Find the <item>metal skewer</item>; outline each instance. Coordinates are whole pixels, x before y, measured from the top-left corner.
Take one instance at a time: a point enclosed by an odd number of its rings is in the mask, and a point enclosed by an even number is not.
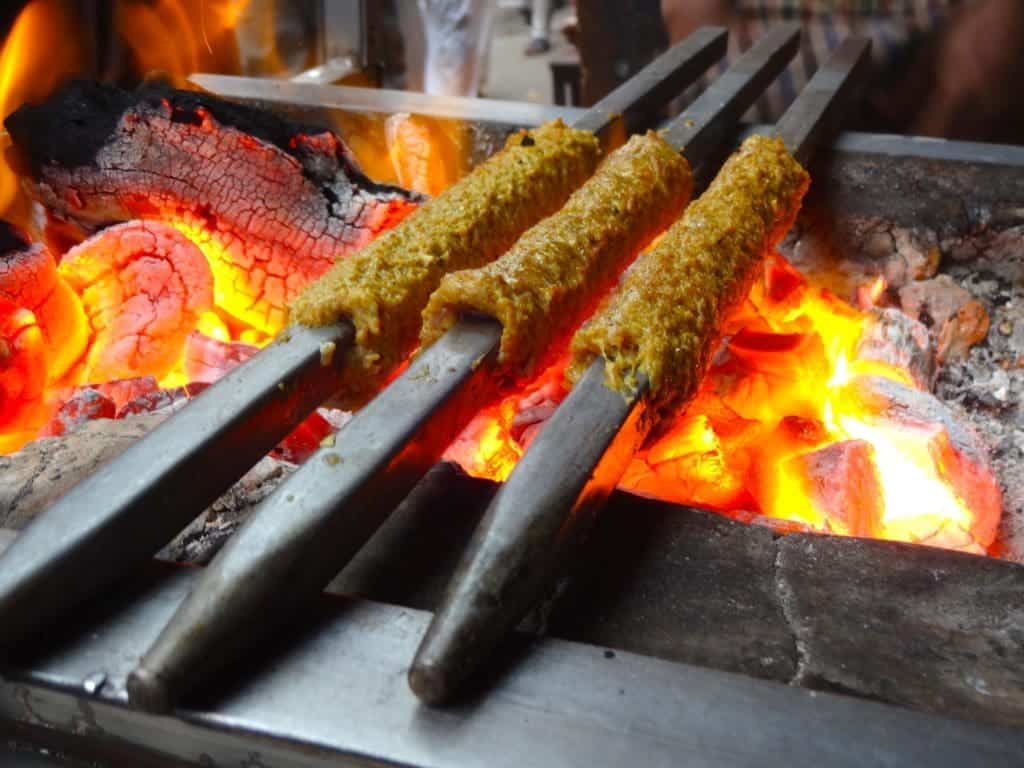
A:
[[[497,381],[492,364],[503,329],[494,319],[471,317],[461,320],[352,420],[337,436],[335,445],[321,450],[274,492],[257,510],[217,556],[127,682],[130,698],[135,705],[162,712],[217,664],[238,654],[251,640],[251,616],[261,613],[260,632],[268,632],[289,616],[299,600],[315,597],[359,550],[478,410],[496,395]],[[800,29],[787,24],[770,32],[718,79],[674,122],[667,133],[694,164],[705,160],[727,132],[797,52]]]
[[[197,397],[195,401],[70,491],[29,526],[0,560],[0,645],[14,643],[52,619],[73,611],[79,603],[149,558],[340,387],[344,354],[354,338],[351,323],[345,322],[319,329],[293,327],[282,333],[282,338]],[[686,88],[726,52],[727,32],[720,28],[702,28],[669,50],[581,116],[576,124],[606,139],[623,116],[642,113],[664,103]]]
[[[578,542],[647,434],[651,420],[640,418],[647,383],[641,379],[636,392],[628,396],[607,387],[604,382],[605,361],[598,357],[550,419],[493,500],[479,526],[416,655],[408,676],[413,692],[429,703],[445,702],[538,601],[577,548]],[[849,38],[809,83],[775,128],[797,160],[805,164],[824,137],[830,135],[865,69],[869,42]]]

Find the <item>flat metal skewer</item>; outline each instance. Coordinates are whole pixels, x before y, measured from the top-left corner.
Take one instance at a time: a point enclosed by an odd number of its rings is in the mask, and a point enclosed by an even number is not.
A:
[[[335,445],[322,449],[267,498],[215,558],[128,681],[129,696],[136,706],[162,712],[217,665],[239,655],[251,639],[252,616],[260,613],[259,631],[266,634],[289,617],[299,601],[315,597],[360,549],[478,410],[497,395],[498,380],[492,366],[503,329],[495,320],[467,316],[416,359],[406,371],[369,404],[337,435]],[[799,46],[799,27],[784,24],[763,37],[673,122],[667,133],[694,164],[706,159],[748,108],[794,56]]]
[[[348,321],[320,329],[293,327],[282,333],[282,341],[267,348],[202,394],[187,407],[80,484],[29,525],[0,560],[0,644],[16,643],[54,618],[73,612],[80,603],[153,555],[315,409],[341,387],[342,364],[354,335]],[[710,27],[697,30],[582,115],[577,124],[605,140],[622,118],[664,103],[679,93],[726,53],[727,31]]]
[[[642,378],[636,392],[626,395],[604,385],[604,359],[598,357],[548,421],[489,506],[451,582],[444,599],[421,644],[409,673],[410,688],[427,703],[444,703],[551,587],[552,581],[572,557],[598,509],[621,478],[635,452],[647,434],[651,420],[640,418],[647,385]],[[853,38],[846,40],[812,80],[776,126],[776,131],[799,162],[806,163],[823,138],[830,135],[864,72],[870,43]]]

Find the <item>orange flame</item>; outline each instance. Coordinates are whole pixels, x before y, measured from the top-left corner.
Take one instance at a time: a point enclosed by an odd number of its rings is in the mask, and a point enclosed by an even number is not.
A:
[[[749,520],[752,512],[810,530],[922,543],[982,553],[992,542],[999,515],[998,490],[992,478],[969,466],[957,476],[949,466],[955,454],[942,424],[909,425],[888,420],[860,394],[859,385],[875,376],[909,388],[917,387],[908,370],[859,356],[857,348],[871,316],[812,286],[779,256],[766,260],[764,277],[727,323],[725,344],[693,402],[636,456],[619,485],[630,491],[679,503],[703,506]],[[523,451],[513,426],[532,390],[561,378],[564,361],[545,372],[537,383],[479,416],[448,454],[472,474],[502,480],[510,473],[509,459]],[[885,292],[885,282],[879,279],[864,291],[874,305]],[[494,467],[493,456],[507,457]]]
[[[464,173],[463,164],[465,152],[462,139],[461,124],[457,121],[404,114],[391,115],[385,122],[385,133],[389,157],[396,173],[398,183],[405,187],[434,197],[448,187]]]
[[[0,52],[0,115],[3,119],[24,103],[38,101],[46,97],[67,77],[82,72],[86,64],[86,55],[75,16],[67,3],[56,0],[33,0],[18,15]],[[21,194],[18,177],[4,160],[0,165],[0,217],[26,227],[30,218],[28,200]],[[3,133],[3,150],[9,146],[7,135]]]
[[[141,74],[158,73],[180,87],[189,75],[199,71],[226,72],[240,72],[239,52],[234,32],[250,0],[158,0],[151,3],[119,2],[116,8],[115,23],[119,37],[133,57],[136,71]]]

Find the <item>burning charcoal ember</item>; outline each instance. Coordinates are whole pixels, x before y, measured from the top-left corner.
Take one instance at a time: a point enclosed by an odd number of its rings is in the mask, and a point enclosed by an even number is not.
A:
[[[122,409],[129,403],[138,398],[150,395],[160,391],[157,380],[151,376],[136,377],[138,378],[116,380],[90,386],[114,402],[115,406],[118,410],[118,417],[120,417]]]
[[[806,499],[811,509],[818,514],[817,528],[847,535],[869,537],[875,534],[884,510],[882,490],[874,462],[874,450],[870,444],[862,440],[849,440],[829,445],[819,450],[793,457],[788,460],[789,469],[803,480]]]
[[[940,258],[940,252],[935,233],[928,229],[914,230],[893,226],[891,222],[879,219],[863,219],[851,217],[842,223],[841,241],[853,245],[854,251],[853,257],[857,262],[873,264],[875,273],[884,277],[888,285],[899,288],[912,282],[929,278],[936,274]]]
[[[933,279],[911,283],[902,288],[899,293],[902,306],[906,313],[928,325],[936,335],[938,359],[940,363],[955,359],[961,359],[972,346],[987,336],[989,321],[987,311],[969,292],[959,285],[948,275],[943,274]]]
[[[512,438],[508,428],[515,414],[515,401],[507,400],[495,406],[485,409],[472,419],[446,450],[442,459],[457,464],[471,477],[505,481],[523,453],[522,447]]]
[[[71,82],[43,105],[22,107],[4,122],[32,179],[31,193],[54,218],[75,224],[85,233],[117,221],[152,218],[178,227],[199,243],[215,272],[218,305],[242,321],[270,334],[281,328],[287,303],[308,283],[321,275],[336,258],[358,249],[413,211],[419,199],[400,189],[374,184],[355,167],[347,149],[335,135],[294,125],[270,113],[225,102],[206,95],[150,85],[132,93],[95,83]]]
[[[936,274],[941,254],[935,232],[926,228],[911,229],[894,226],[891,222],[874,217],[847,216],[834,223],[828,214],[819,210],[806,213],[802,218],[800,234],[785,251],[791,262],[813,282],[848,300],[855,300],[859,287],[872,284],[881,277],[887,286],[897,290],[912,281],[928,279]]]
[[[934,341],[924,325],[897,308],[872,309],[855,352],[857,359],[874,361],[906,371],[918,387],[930,391],[936,372],[936,354]]]
[[[558,402],[546,398],[540,402],[517,412],[511,423],[511,435],[524,449],[528,448],[532,440],[558,407]]]
[[[51,253],[43,244],[31,244],[24,233],[6,222],[0,222],[0,297],[31,311],[34,315],[44,336],[49,378],[53,381],[59,380],[78,359],[87,347],[89,328],[79,298],[58,274],[57,266]]]
[[[205,389],[208,385],[202,382],[193,382],[183,386],[166,389],[156,389],[138,394],[119,408],[116,418],[121,419],[129,416],[146,413],[159,413],[166,416],[182,407],[192,398]]]
[[[107,397],[96,389],[89,387],[81,387],[70,391],[63,397],[63,401],[48,423],[40,431],[40,436],[44,437],[64,435],[85,422],[98,419],[114,419],[117,413],[117,408],[113,400]]]
[[[547,420],[554,412],[566,394],[561,380],[561,373],[552,376],[552,371],[548,371],[542,378],[542,383],[515,404],[515,413],[510,423],[510,435],[523,449],[527,448]],[[564,370],[564,362],[555,366],[560,371]]]
[[[987,337],[990,324],[988,313],[980,302],[972,299],[963,305],[949,321],[943,326],[938,338],[938,355],[941,362],[965,357],[972,346],[982,341]]]
[[[0,453],[13,451],[34,437],[35,429],[46,419],[45,390],[47,379],[47,360],[44,335],[32,312],[17,306],[0,296]]]
[[[727,406],[717,394],[703,389],[683,416],[659,432],[655,439],[637,454],[619,484],[621,488],[646,496],[710,507],[720,510],[740,510],[751,504],[751,498],[745,486],[750,458],[744,447],[752,435],[762,431],[759,422],[744,419]]]
[[[864,376],[855,378],[845,389],[859,404],[869,430],[886,430],[888,441],[875,440],[876,464],[880,471],[903,473],[902,483],[889,485],[883,527],[906,535],[898,538],[942,545],[944,541],[965,539],[973,543],[966,547],[969,551],[990,546],[994,540],[1002,505],[1001,493],[993,471],[988,448],[966,417],[930,394],[881,377]],[[935,472],[942,485],[916,483],[915,473],[922,468]],[[901,448],[901,455],[894,454],[889,447]]]
[[[215,382],[231,370],[250,358],[258,352],[258,347],[240,342],[225,342],[208,336],[198,331],[193,331],[186,339],[184,355],[184,369],[189,380],[211,383]]]
[[[283,440],[279,443],[271,453],[273,457],[295,464],[301,464],[315,452],[326,438],[334,432],[333,425],[318,413],[314,412],[307,418]]]
[[[202,314],[213,307],[213,278],[204,254],[187,238],[172,227],[156,222],[137,221],[111,227],[68,252],[60,265],[59,272],[82,298],[93,336],[79,379],[90,383],[148,375],[162,377],[171,371],[182,357],[187,336],[194,329]]]

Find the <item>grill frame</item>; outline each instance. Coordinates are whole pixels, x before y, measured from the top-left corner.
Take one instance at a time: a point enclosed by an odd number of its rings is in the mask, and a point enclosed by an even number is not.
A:
[[[526,749],[546,749],[539,757],[556,764],[598,756],[609,760],[631,746],[635,757],[672,764],[679,752],[657,751],[651,744],[685,749],[691,764],[819,765],[823,753],[835,762],[850,754],[865,763],[865,744],[883,744],[891,764],[959,765],[987,760],[989,765],[1018,764],[1024,759],[1018,731],[950,720],[840,696],[808,692],[766,682],[625,653],[605,661],[603,648],[543,639],[499,681],[493,691],[495,702],[410,720],[409,733],[380,728],[392,745],[372,753],[340,731],[348,711],[331,708],[330,696],[305,701],[310,711],[327,713],[333,740],[312,746],[311,737],[272,719],[242,721],[231,716],[245,701],[229,700],[216,711],[183,711],[172,717],[153,717],[125,709],[116,686],[108,682],[93,696],[83,689],[84,678],[67,670],[96,672],[96,638],[114,640],[103,627],[85,624],[68,641],[68,650],[36,664],[8,669],[0,682],[0,713],[17,738],[55,740],[60,733],[102,749],[129,746],[162,751],[167,761],[200,760],[203,753],[216,762],[279,765],[335,764],[342,759],[359,764],[412,763],[405,749],[426,730],[440,744],[454,744],[453,753],[419,747],[415,764],[494,765],[495,751],[488,727],[494,706],[509,707],[501,716],[519,724],[520,750],[507,756],[521,766]],[[845,134],[832,146],[835,153],[871,168],[883,167],[890,160],[987,179],[986,194],[1010,207],[1024,204],[1024,148],[860,134]],[[371,713],[384,703],[373,698],[391,678],[405,696],[403,667],[429,614],[365,601],[345,601],[342,621],[322,625],[313,638],[330,647],[308,679],[342,680],[347,669],[359,671],[366,658],[355,653],[393,631],[406,633],[407,654],[368,676],[377,687],[357,689]],[[622,680],[641,698],[635,718],[651,717],[652,721],[604,721],[603,738],[580,744],[567,737],[541,743],[527,725],[547,719],[576,733],[594,719],[585,708],[566,712],[572,702],[552,711],[568,690],[548,686],[549,675],[563,667],[576,673],[594,702]],[[935,216],[958,200],[955,188],[932,188],[906,208],[894,213],[909,224],[928,207]],[[748,727],[731,712],[727,728],[720,726],[722,702],[744,702],[750,711],[761,714]],[[145,636],[125,636],[126,645],[111,644],[112,654],[138,653],[147,645]],[[122,603],[116,615],[140,621],[139,604]],[[273,684],[271,673],[257,675],[249,685]],[[855,721],[862,725],[855,734],[842,734],[842,724]],[[691,717],[670,708],[685,698]],[[861,195],[859,205],[872,206],[872,195]],[[111,681],[118,671],[104,672]],[[854,200],[839,189],[842,200]]]
[[[294,645],[286,658],[263,664],[245,682],[207,707],[179,710],[172,716],[150,715],[128,708],[124,681],[141,649],[146,648],[194,581],[195,571],[155,563],[140,578],[133,595],[119,595],[95,614],[96,621],[50,653],[32,669],[7,670],[0,684],[0,716],[18,724],[14,737],[40,741],[50,747],[87,743],[93,756],[107,759],[140,750],[157,765],[269,765],[281,767],[345,765],[490,766],[622,765],[624,760],[643,765],[676,765],[684,754],[688,765],[829,766],[900,765],[961,766],[966,764],[1019,765],[1024,758],[1024,744],[1016,730],[945,719],[859,699],[805,690],[673,662],[553,639],[540,640],[503,669],[486,696],[440,711],[422,706],[405,684],[405,667],[431,615],[426,612],[350,598],[324,597],[317,627]]]

